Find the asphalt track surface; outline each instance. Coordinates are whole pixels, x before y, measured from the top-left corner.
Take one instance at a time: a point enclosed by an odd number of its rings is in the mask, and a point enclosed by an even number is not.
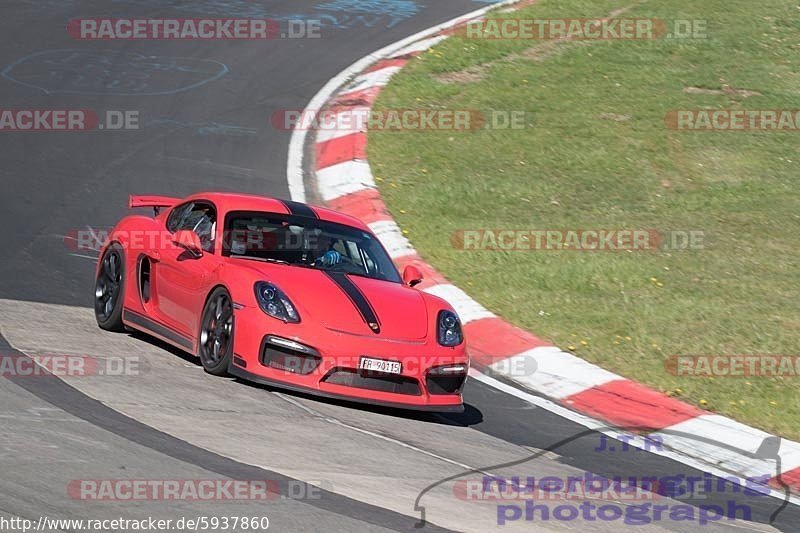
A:
[[[124,213],[128,194],[145,193],[182,196],[201,190],[233,190],[288,197],[285,173],[289,132],[272,127],[270,117],[276,110],[302,109],[319,88],[351,62],[385,45],[482,5],[464,0],[413,2],[200,1],[110,0],[99,2],[68,0],[14,1],[0,6],[3,45],[0,49],[0,109],[50,109],[135,110],[140,129],[123,131],[2,133],[0,154],[2,249],[0,272],[0,351],[5,359],[37,354],[76,354],[136,361],[137,371],[124,376],[52,377],[0,376],[0,517],[105,518],[268,516],[272,530],[414,530],[420,515],[414,500],[427,487],[433,487],[421,497],[429,529],[488,530],[497,527],[497,504],[460,501],[443,479],[453,476],[476,479],[470,468],[505,476],[575,476],[590,471],[603,476],[703,476],[700,472],[671,460],[634,450],[598,452],[599,434],[474,379],[464,392],[468,410],[462,415],[418,414],[326,401],[205,375],[193,358],[142,336],[114,335],[98,331],[90,309],[93,263],[90,252],[76,249],[65,236],[86,228],[109,229]],[[320,39],[278,39],[266,42],[187,41],[83,42],[68,37],[65,21],[78,16],[219,17],[307,18],[324,20]],[[66,488],[79,479],[207,480],[221,479],[276,481],[280,494],[266,502],[117,501],[93,502],[71,497]],[[738,493],[729,488],[678,503],[725,506],[728,500],[750,508],[753,521],[704,525],[707,530],[773,530],[797,530],[800,514],[794,505],[783,509],[779,500]],[[618,521],[508,522],[504,529],[615,531],[625,527]],[[697,522],[664,520],[633,528],[648,531],[695,531]]]

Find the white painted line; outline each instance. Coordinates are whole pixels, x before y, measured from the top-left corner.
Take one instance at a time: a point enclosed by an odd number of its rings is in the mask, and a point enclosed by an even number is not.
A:
[[[401,230],[394,220],[386,220],[384,221],[379,221],[368,224],[370,229],[379,239],[393,260],[405,256],[415,254],[416,252],[406,237],[403,235]]]
[[[445,34],[431,38],[422,40],[416,43],[410,45],[399,50],[395,53],[391,55],[392,59],[414,53],[421,52],[433,47],[448,38]]]
[[[90,232],[90,234],[99,248],[98,250],[103,248],[104,244],[103,240],[99,238],[98,234],[95,231],[91,226],[88,225],[86,226]]]
[[[311,100],[306,107],[306,112],[314,113],[325,105],[332,96],[348,79],[364,70],[376,61],[390,56],[395,52],[416,42],[425,39],[451,27],[466,18],[476,18],[495,8],[516,3],[519,0],[503,0],[417,33],[370,54],[355,62],[329,81]],[[304,180],[303,156],[308,131],[304,128],[293,130],[289,148],[287,163],[287,177],[290,195],[293,200],[303,202],[307,201]]]
[[[350,93],[357,92],[376,87],[382,87],[388,84],[390,80],[402,68],[398,66],[391,66],[385,68],[365,73],[358,76],[341,91],[340,95],[345,96]]]
[[[366,132],[371,108],[368,106],[357,106],[351,107],[336,113],[326,113],[324,117],[320,119],[320,127],[317,131],[316,144],[322,143],[356,133]]]
[[[60,239],[58,240],[69,240],[77,242],[81,242],[78,238],[67,235],[60,235],[54,234],[50,236]],[[101,250],[100,248],[84,245],[82,248],[89,251],[100,252]]]
[[[512,368],[536,368],[535,372],[525,375],[508,377],[524,386],[553,398],[561,399],[611,381],[625,379],[620,376],[587,362],[556,347],[546,346],[532,349],[504,360],[493,363],[490,367],[496,371]],[[535,364],[531,364],[530,360],[534,360]]]
[[[69,253],[68,255],[80,258],[88,259],[96,262],[99,258],[99,256],[91,256],[73,253]]]
[[[273,394],[304,411],[308,414],[329,423],[393,444],[400,446],[469,471],[475,471],[487,475],[493,475],[492,473],[476,468],[441,455],[418,447],[411,444],[391,437],[346,423],[337,418],[323,414],[303,404],[297,399],[280,392],[273,392]]]
[[[765,438],[772,435],[720,415],[702,415],[666,428],[664,433],[660,432],[656,433],[686,454],[696,458],[712,458],[719,465],[726,470],[750,476],[776,475],[776,461],[742,454],[713,443],[718,442],[735,446],[754,455]],[[790,441],[781,439],[781,446],[778,452],[781,459],[781,471],[785,472],[800,467],[800,444]],[[707,443],[688,437],[670,435],[668,431],[676,431],[713,440],[715,442]]]
[[[432,286],[424,289],[424,292],[440,297],[450,303],[458,314],[463,324],[485,318],[493,318],[495,315],[482,306],[463,291],[454,285],[445,283]]]
[[[317,186],[323,201],[329,201],[348,194],[376,187],[368,162],[363,161],[347,161],[317,171]]]

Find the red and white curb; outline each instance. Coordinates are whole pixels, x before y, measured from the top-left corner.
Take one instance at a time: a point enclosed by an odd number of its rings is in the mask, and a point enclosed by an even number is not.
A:
[[[658,435],[670,453],[664,454],[687,464],[698,465],[713,473],[734,474],[742,478],[774,474],[770,482],[777,497],[786,486],[800,493],[800,443],[774,438],[774,449],[766,456],[762,445],[769,434],[670,397],[578,358],[499,318],[446,279],[420,257],[391,216],[377,189],[366,155],[367,131],[326,128],[317,132],[314,147],[315,159],[311,173],[321,199],[331,208],[361,219],[374,231],[400,269],[411,263],[421,270],[425,278],[420,288],[449,302],[459,314],[463,323],[473,367],[501,376],[550,399],[576,413],[584,425],[600,428],[610,426],[634,432]],[[350,124],[355,114],[371,109],[381,90],[408,61],[447,38],[447,30],[482,16],[490,9],[520,2],[507,0],[450,21],[378,51],[357,62],[328,83],[308,105],[305,115],[315,117],[318,110],[326,109],[326,123],[335,113],[337,123]],[[307,131],[294,130],[290,149],[288,175],[293,200],[305,201],[304,172],[303,153]],[[499,389],[505,385],[489,378]],[[779,468],[774,458],[775,451],[780,457]]]

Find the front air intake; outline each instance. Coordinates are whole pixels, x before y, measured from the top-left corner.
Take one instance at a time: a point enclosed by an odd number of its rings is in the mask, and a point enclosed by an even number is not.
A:
[[[289,340],[271,336],[267,336],[262,343],[262,347],[260,361],[262,365],[294,374],[305,375],[312,373],[318,368],[322,360],[321,355],[312,348]]]
[[[321,380],[326,383],[390,393],[409,395],[421,395],[419,382],[415,379],[403,376],[390,375],[340,368],[334,368]]]
[[[467,365],[455,365],[453,366],[447,366],[437,367],[429,370],[426,376],[426,386],[429,394],[434,395],[443,395],[460,393],[467,378]]]

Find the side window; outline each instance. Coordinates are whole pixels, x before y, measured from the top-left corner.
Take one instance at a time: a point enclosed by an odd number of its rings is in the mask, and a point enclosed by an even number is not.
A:
[[[168,231],[173,232],[181,230],[187,230],[195,232],[200,238],[204,252],[213,253],[214,249],[214,241],[216,225],[216,214],[212,205],[192,202],[175,208],[168,218],[166,226]]]
[[[194,203],[188,203],[175,207],[170,214],[167,220],[166,225],[167,230],[172,234],[182,228],[182,222],[194,207]]]
[[[371,274],[375,274],[379,273],[379,269],[378,269],[376,264],[373,260],[371,256],[367,252],[367,251],[362,249],[361,251],[364,257],[367,272]]]
[[[350,241],[346,242],[347,249],[347,253],[346,255],[353,264],[358,266],[364,268],[365,272],[367,270],[363,264],[363,258],[361,254],[358,246],[356,242]]]

